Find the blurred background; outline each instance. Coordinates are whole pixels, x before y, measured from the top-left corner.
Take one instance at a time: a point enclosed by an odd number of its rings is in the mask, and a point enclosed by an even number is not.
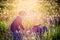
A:
[[[48,30],[48,34],[46,37],[46,34],[44,34],[46,38],[47,36],[48,40],[60,40],[60,0],[0,0],[0,40],[12,40],[12,34],[11,36],[10,26],[11,24],[18,14],[20,10],[25,10],[26,11],[26,15],[25,18],[23,18],[22,22],[23,20],[23,25],[24,25],[26,29],[28,29],[33,28],[31,27],[37,24],[39,24],[47,26]],[[38,36],[38,40],[41,40],[39,38]],[[35,35],[32,35],[33,38]],[[31,38],[30,40],[32,40]]]

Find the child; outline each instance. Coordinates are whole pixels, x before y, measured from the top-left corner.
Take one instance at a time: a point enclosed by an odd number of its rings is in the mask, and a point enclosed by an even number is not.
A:
[[[12,22],[11,26],[10,30],[11,29],[13,37],[13,40],[22,40],[22,35],[21,31],[24,30],[24,26],[22,24],[22,17],[24,17],[25,11],[20,11],[19,13],[19,17],[18,15],[15,20]]]

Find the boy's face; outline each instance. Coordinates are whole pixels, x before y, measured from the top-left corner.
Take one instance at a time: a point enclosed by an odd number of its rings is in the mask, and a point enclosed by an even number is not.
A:
[[[24,11],[20,11],[19,14],[21,16],[25,16],[26,12]]]
[[[25,11],[21,11],[20,10],[19,15],[23,20],[26,15],[26,12]]]

